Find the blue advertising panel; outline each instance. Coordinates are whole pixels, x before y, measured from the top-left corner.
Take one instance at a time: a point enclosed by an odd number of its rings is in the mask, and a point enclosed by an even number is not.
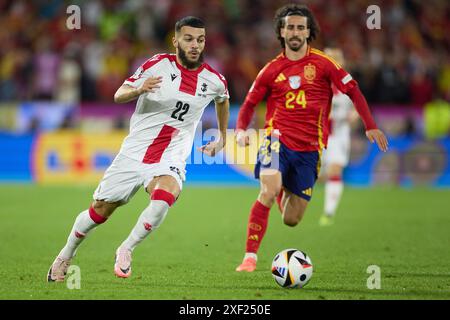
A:
[[[22,134],[0,133],[0,182],[72,183],[97,183],[118,151],[126,132],[119,132],[108,134],[85,134],[73,131],[56,132],[36,134]],[[353,150],[349,166],[344,170],[344,180],[347,184],[357,186],[367,186],[385,184],[407,186],[423,185],[439,187],[450,187],[450,138],[433,141],[411,138],[391,138],[389,152],[385,153],[380,152],[376,145],[368,143],[364,138],[352,141]],[[232,141],[228,142],[225,151],[211,158],[199,152],[197,148],[206,143],[201,135],[195,138],[191,156],[186,167],[188,184],[244,185],[257,186],[258,182],[253,179],[253,171],[254,155],[248,156],[244,162],[235,162],[236,158],[231,151],[236,147]]]
[[[0,133],[0,181],[5,182],[32,182],[31,160],[34,137],[34,135],[29,134],[27,135],[7,133]]]

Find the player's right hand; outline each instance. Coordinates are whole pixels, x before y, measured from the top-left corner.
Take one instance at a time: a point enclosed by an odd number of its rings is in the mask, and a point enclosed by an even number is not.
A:
[[[155,92],[155,89],[160,88],[159,84],[162,80],[162,77],[160,76],[158,77],[150,77],[147,79],[145,81],[142,85],[138,90],[138,93],[141,94],[149,92],[151,93]]]
[[[236,136],[236,140],[239,146],[244,147],[249,145],[250,143],[249,137],[244,130],[237,130]]]

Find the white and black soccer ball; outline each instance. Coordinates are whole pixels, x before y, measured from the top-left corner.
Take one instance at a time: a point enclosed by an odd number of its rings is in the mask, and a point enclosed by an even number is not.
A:
[[[310,280],[313,273],[313,266],[310,257],[302,251],[295,249],[285,249],[277,254],[273,260],[272,265],[272,274],[275,280],[280,286],[288,288],[303,288]]]

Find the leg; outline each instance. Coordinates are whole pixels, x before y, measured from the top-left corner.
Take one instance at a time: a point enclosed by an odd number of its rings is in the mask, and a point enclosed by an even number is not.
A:
[[[124,157],[119,154],[110,166],[106,171],[103,178],[94,193],[93,198],[95,199],[89,209],[84,211],[78,215],[69,236],[66,244],[57,257],[52,265],[48,274],[48,281],[63,281],[71,260],[75,254],[78,247],[91,230],[103,223],[111,216],[115,209],[129,200],[139,188],[142,183],[140,177],[137,173],[136,168],[140,163]]]
[[[127,239],[121,245],[131,251],[152,231],[159,227],[166,215],[170,206],[174,203],[179,194],[181,189],[176,179],[171,176],[163,175],[164,176],[155,177],[148,185],[146,189],[151,195],[151,201],[148,207],[144,210],[139,218],[138,222]]]
[[[167,175],[156,177],[149,183],[146,189],[151,195],[151,200],[150,204],[141,214],[135,226],[125,241],[119,247],[116,252],[116,261],[114,269],[117,277],[128,278],[131,274],[131,254],[135,247],[145,239],[149,234],[160,226],[164,220],[170,207],[175,201],[181,191],[181,187],[174,177]]]
[[[327,180],[325,184],[325,191],[324,212],[324,216],[323,214],[318,223],[323,226],[331,225],[333,222],[333,218],[335,214],[342,195],[343,189],[343,184],[342,177],[343,167],[339,164],[335,163],[331,163],[328,167],[327,174]]]
[[[329,145],[326,159],[328,164],[326,172],[324,207],[323,213],[319,221],[319,225],[324,226],[333,224],[335,214],[339,204],[343,191],[344,186],[342,176],[343,170],[349,161],[350,153],[350,135],[339,134],[330,136]]]
[[[59,256],[65,259],[71,259],[75,254],[77,249],[89,232],[97,226],[104,223],[120,204],[119,202],[111,203],[99,200],[95,200],[89,209],[84,211],[76,218],[75,223],[69,236],[66,245],[60,252]]]
[[[69,236],[68,241],[66,245],[61,252],[61,256],[68,259],[72,258],[75,254],[75,251],[90,230],[103,223],[110,217],[116,208],[120,206],[120,202],[111,203],[99,200],[94,200],[89,209],[81,213],[77,218],[71,233]]]
[[[279,194],[278,195],[276,199],[279,210],[281,214],[283,213],[285,205],[285,197],[284,188],[282,187]]]
[[[108,218],[120,204],[119,202],[111,203],[96,200],[92,204],[90,208],[80,213],[77,217],[67,240],[66,244],[60,252],[50,268],[47,277],[47,281],[63,281],[71,260],[75,255],[78,248],[89,232],[99,225],[104,223]]]
[[[339,164],[334,163],[329,166],[327,174],[327,181],[325,187],[325,214],[330,216],[334,215],[338,206],[343,189],[343,185],[342,178],[343,167]]]
[[[288,175],[283,176],[283,180],[284,196],[282,200],[282,204],[284,208],[282,216],[284,224],[293,227],[297,225],[302,220],[309,202],[312,196],[314,186],[320,170],[320,152],[304,152],[295,154],[292,157],[295,164]],[[294,160],[298,160],[295,163]]]
[[[280,192],[278,196],[277,195],[277,200],[279,208],[281,215],[285,211],[286,205],[288,201],[291,194],[291,192],[290,192],[283,187],[282,187]],[[287,191],[288,193],[284,192]]]
[[[281,189],[282,180],[281,173],[277,170],[271,169],[261,170],[260,181],[261,188],[258,197],[251,210],[247,228],[247,233],[246,252],[243,263],[237,267],[236,271],[245,271],[252,272],[256,268],[257,252],[264,236],[267,228],[269,212],[275,200]]]
[[[284,191],[285,195],[283,199],[285,203],[284,206],[284,211],[282,216],[284,224],[293,227],[297,225],[302,219],[306,210],[308,203],[308,201],[294,194],[285,188]]]
[[[94,210],[95,213],[104,219],[108,219],[112,214],[121,204],[121,202],[108,202],[101,200],[94,200],[91,206]]]
[[[273,169],[266,169],[261,171],[260,178],[260,192],[257,200],[266,207],[271,208],[276,198],[280,192],[282,187],[282,179],[280,171]]]

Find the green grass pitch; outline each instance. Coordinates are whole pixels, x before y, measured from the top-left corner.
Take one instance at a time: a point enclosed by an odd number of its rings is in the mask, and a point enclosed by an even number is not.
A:
[[[370,189],[346,188],[334,225],[330,227],[319,227],[318,222],[323,200],[323,188],[318,186],[302,223],[293,229],[283,225],[277,207],[272,209],[267,233],[260,250],[258,268],[254,273],[238,273],[233,270],[241,261],[244,250],[248,212],[258,192],[257,188],[229,187],[195,187],[187,185],[162,226],[147,238],[135,251],[133,257],[133,276],[128,279],[117,279],[113,273],[113,261],[116,248],[128,234],[148,201],[145,192],[141,191],[125,206],[120,208],[105,225],[98,228],[85,240],[72,263],[81,269],[81,289],[68,289],[65,283],[46,283],[46,274],[50,264],[63,245],[76,215],[90,204],[93,187],[47,187],[28,185],[1,185],[0,190],[0,255],[2,262],[0,273],[0,299],[275,299],[450,299],[450,220],[449,191],[423,188],[407,189],[384,187]],[[314,264],[314,273],[311,281],[304,289],[284,289],[277,286],[270,273],[272,259],[278,251],[291,247],[301,249],[309,254]],[[367,289],[368,265],[378,265],[381,270],[381,289]]]

